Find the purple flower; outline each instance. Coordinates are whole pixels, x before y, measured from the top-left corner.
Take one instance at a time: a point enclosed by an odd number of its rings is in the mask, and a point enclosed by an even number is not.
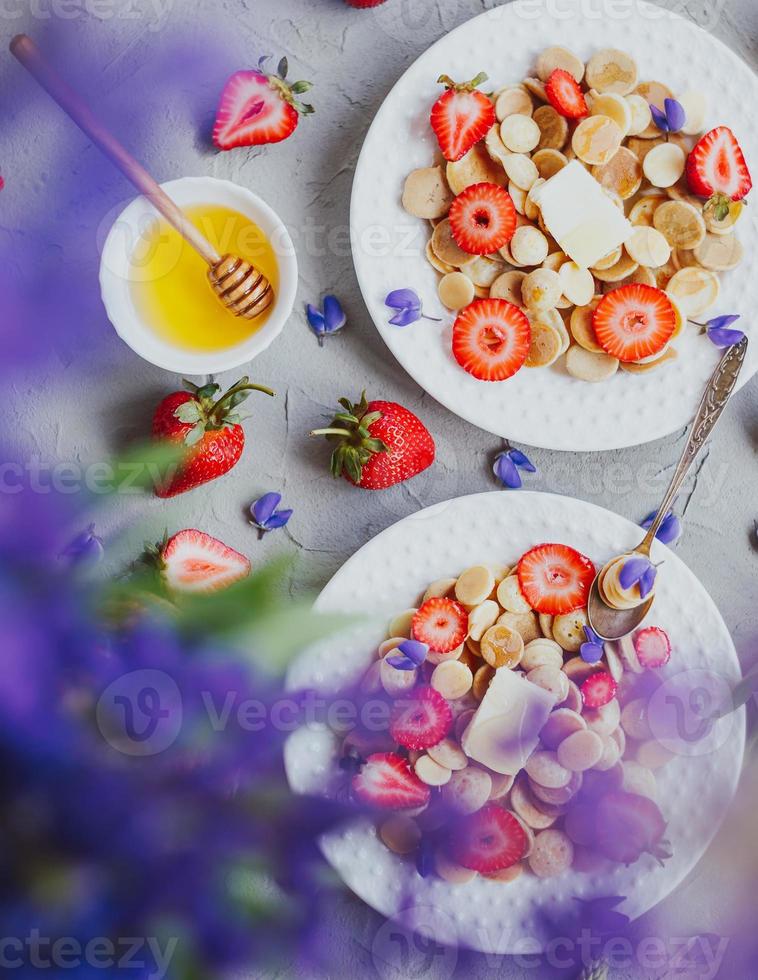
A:
[[[90,566],[98,563],[103,559],[104,551],[102,539],[94,533],[95,525],[91,523],[85,530],[80,533],[61,551],[59,558],[65,560],[70,567],[79,566]]]
[[[623,566],[619,575],[619,583],[624,590],[631,589],[634,585],[638,585],[640,597],[644,599],[650,592],[654,585],[657,573],[657,569],[648,558],[640,556],[627,560]]]
[[[630,918],[616,909],[625,900],[625,896],[602,896],[591,899],[574,898],[582,906],[581,913],[582,924],[593,931],[602,935],[614,934],[619,936],[630,923]]]
[[[516,490],[522,486],[522,479],[519,470],[523,470],[532,473],[536,473],[536,468],[525,454],[519,450],[512,447],[506,441],[506,449],[496,456],[493,466],[493,472],[497,479],[506,487]]]
[[[680,131],[686,121],[686,114],[682,105],[676,100],[672,98],[666,98],[664,101],[664,110],[659,109],[655,104],[650,106],[651,114],[656,126],[662,131],[668,133],[675,133]]]
[[[281,494],[270,492],[264,495],[252,504],[249,510],[252,518],[250,523],[258,529],[260,537],[267,532],[284,527],[289,521],[292,516],[293,510],[276,510],[281,500]]]
[[[413,670],[420,666],[427,658],[429,651],[428,645],[419,641],[411,640],[406,640],[398,646],[396,652],[387,657],[387,662],[396,669],[408,671]]]
[[[671,544],[677,541],[682,533],[682,527],[679,518],[671,512],[668,512],[656,534],[656,538],[666,545]],[[653,511],[645,517],[640,526],[645,529],[649,529],[657,515],[657,511]]]
[[[392,291],[386,298],[385,303],[390,309],[397,311],[389,322],[393,325],[403,327],[411,324],[423,318],[439,322],[438,318],[430,317],[423,313],[423,305],[421,299],[413,289],[403,288]]]
[[[705,331],[710,341],[720,348],[724,348],[732,346],[741,342],[745,337],[745,333],[739,330],[729,329],[733,323],[740,319],[740,315],[724,315],[713,318],[705,323]]]
[[[598,662],[602,659],[604,652],[603,641],[594,631],[590,626],[584,625],[584,631],[587,641],[580,646],[580,656],[585,662],[594,664]]]
[[[323,312],[311,304],[306,304],[306,312],[309,325],[318,339],[319,346],[323,346],[324,337],[337,332],[345,326],[347,317],[338,299],[333,295],[326,295],[323,301]]]

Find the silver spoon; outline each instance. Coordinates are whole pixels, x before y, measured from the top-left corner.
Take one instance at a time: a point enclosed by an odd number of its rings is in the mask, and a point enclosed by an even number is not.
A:
[[[652,524],[641,543],[629,553],[649,558],[652,544],[663,520],[669,511],[693,463],[722,413],[733,391],[746,355],[748,340],[745,338],[738,343],[726,349],[707,386],[681,457],[671,482]],[[629,635],[644,619],[654,602],[654,593],[639,606],[626,610],[619,610],[607,605],[599,590],[598,575],[593,582],[588,603],[588,619],[591,627],[603,640],[617,640]]]

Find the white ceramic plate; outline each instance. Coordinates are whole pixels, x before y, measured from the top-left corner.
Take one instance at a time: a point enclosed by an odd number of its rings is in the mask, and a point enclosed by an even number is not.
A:
[[[421,879],[411,862],[400,858],[385,847],[368,821],[360,821],[323,841],[324,853],[350,888],[377,911],[411,924],[417,919],[434,920],[436,939],[453,944],[460,942],[482,951],[502,954],[524,949],[524,942],[541,948],[550,938],[544,915],[573,907],[572,896],[627,895],[621,910],[635,918],[667,896],[700,859],[731,802],[741,767],[744,743],[744,710],[725,716],[703,741],[693,746],[694,755],[680,755],[659,772],[659,798],[675,853],[663,868],[647,856],[629,868],[618,866],[603,876],[573,872],[545,881],[527,873],[508,886],[479,879],[465,886],[452,886],[437,878]],[[572,544],[598,563],[638,542],[639,528],[615,514],[580,500],[534,492],[494,492],[459,498],[416,513],[384,531],[357,552],[330,581],[317,602],[318,610],[343,612],[364,609],[376,613],[380,621],[318,646],[298,660],[289,674],[290,687],[330,691],[343,687],[365,670],[391,616],[415,604],[431,580],[458,573],[471,564],[491,561],[511,564],[529,547],[546,540]],[[686,679],[701,683],[701,674],[681,671],[708,671],[709,683],[729,690],[741,673],[729,633],[708,593],[681,560],[661,544],[656,560],[664,559],[652,621],[668,631],[675,649],[665,677],[672,680],[660,689],[661,696]],[[296,792],[328,793],[340,774],[336,764],[340,740],[319,722],[297,730],[288,740],[285,761],[291,785]]]
[[[647,374],[631,375],[622,371],[605,383],[591,384],[571,378],[562,366],[521,371],[506,383],[479,382],[461,369],[452,357],[450,340],[453,315],[442,309],[437,298],[438,276],[423,257],[430,227],[404,213],[400,201],[406,174],[434,162],[437,143],[428,121],[430,108],[441,90],[435,81],[442,72],[462,81],[486,70],[494,89],[530,76],[538,52],[552,44],[564,44],[586,59],[599,48],[616,47],[630,52],[639,64],[641,80],[658,79],[678,93],[697,86],[710,98],[706,127],[725,123],[735,130],[754,173],[758,174],[758,134],[751,109],[758,101],[758,80],[749,67],[719,41],[690,22],[659,7],[641,2],[601,5],[574,0],[521,0],[490,10],[450,33],[419,58],[392,89],[371,126],[357,167],[352,197],[351,226],[354,262],[365,301],[379,332],[401,365],[429,393],[457,415],[497,435],[544,448],[586,451],[613,449],[648,442],[681,428],[692,419],[706,382],[719,357],[715,348],[693,328],[677,340],[678,360]],[[744,328],[750,328],[749,313],[758,307],[758,280],[755,263],[758,252],[758,218],[750,207],[740,220],[739,235],[745,247],[745,258],[739,270],[722,276],[722,297],[707,315],[742,312]],[[391,327],[384,299],[392,288],[413,287],[423,297],[428,312],[444,317],[442,325],[423,320],[407,328]],[[743,385],[758,368],[758,344],[752,344],[739,381]]]

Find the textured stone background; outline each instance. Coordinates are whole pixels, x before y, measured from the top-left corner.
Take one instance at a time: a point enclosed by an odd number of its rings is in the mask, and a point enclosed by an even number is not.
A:
[[[233,179],[267,198],[301,241],[299,303],[282,337],[250,368],[254,379],[277,389],[277,399],[251,398],[247,454],[231,476],[169,503],[125,494],[99,528],[108,538],[108,570],[119,572],[145,541],[190,525],[202,528],[250,554],[256,564],[283,550],[297,557],[290,584],[292,594],[320,588],[347,557],[378,531],[422,506],[493,486],[490,467],[499,442],[440,408],[397,367],[367,317],[352,269],[347,232],[352,175],[365,132],[383,98],[406,66],[440,35],[494,4],[493,0],[392,0],[375,11],[352,11],[339,0],[111,0],[38,0],[32,4],[1,3],[0,32],[8,37],[22,29],[34,32],[98,99],[98,105],[159,179],[201,174]],[[65,300],[79,319],[87,341],[74,344],[62,329],[45,369],[19,374],[5,397],[6,443],[17,459],[44,472],[61,463],[84,469],[147,432],[153,405],[180,380],[137,359],[111,331],[95,293],[98,247],[108,220],[129,198],[129,189],[6,55],[0,55],[0,167],[7,185],[0,199],[0,240],[3,249],[18,241],[37,243],[51,269],[69,284]],[[758,644],[755,579],[758,550],[755,536],[758,381],[754,378],[736,398],[679,499],[687,530],[678,551],[715,597],[746,666],[753,662]],[[363,494],[328,476],[326,447],[309,440],[307,430],[326,419],[339,395],[357,396],[363,386],[373,395],[397,399],[419,413],[436,437],[439,462],[415,481],[379,494]],[[279,146],[219,155],[207,141],[219,88],[230,71],[253,64],[264,53],[289,55],[292,77],[312,79],[317,115],[303,122],[294,138]],[[540,471],[528,486],[583,497],[638,521],[658,501],[678,457],[685,432],[642,448],[590,456],[529,451]],[[663,935],[731,931],[735,911],[712,902],[714,884],[726,893],[734,873],[712,856],[665,905]],[[382,922],[356,900],[348,897],[334,908],[334,977],[359,972],[399,978],[412,970],[393,972],[369,952]],[[715,33],[754,67],[758,61],[758,6],[751,0],[667,3]],[[301,305],[329,290],[339,293],[350,325],[321,351],[306,327]],[[279,489],[296,513],[288,529],[258,543],[243,514],[247,503],[269,489]],[[459,975],[542,976],[547,974],[509,962],[462,956]],[[454,964],[445,957],[417,976],[448,977]],[[718,975],[748,976],[733,964]]]

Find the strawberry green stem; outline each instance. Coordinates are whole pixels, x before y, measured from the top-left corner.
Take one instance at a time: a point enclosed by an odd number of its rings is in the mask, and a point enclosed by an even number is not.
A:
[[[353,432],[349,431],[345,429],[329,427],[310,431],[310,436],[330,436],[328,435],[339,436],[349,438],[353,437]]]

